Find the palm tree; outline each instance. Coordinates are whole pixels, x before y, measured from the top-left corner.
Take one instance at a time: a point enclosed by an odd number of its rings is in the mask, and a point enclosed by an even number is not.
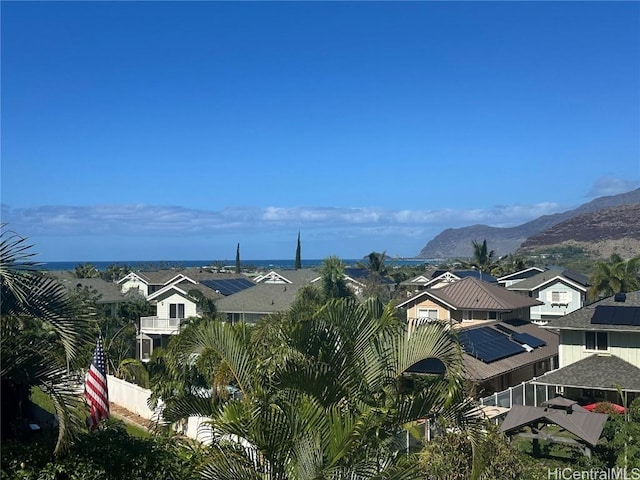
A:
[[[339,298],[347,298],[353,296],[353,292],[349,288],[344,277],[344,271],[345,267],[343,262],[336,256],[331,256],[324,259],[320,269],[322,291],[326,299]]]
[[[205,296],[203,292],[199,290],[195,289],[190,289],[188,292],[189,296],[193,298],[196,302],[197,309],[200,314],[208,318],[216,318],[217,314],[217,310],[215,300],[211,298]]]
[[[640,256],[625,260],[621,258],[618,254],[612,254],[608,261],[598,261],[595,265],[590,280],[591,286],[588,292],[590,299],[594,300],[601,297],[611,296],[616,293],[622,293],[640,289]]]
[[[388,275],[388,269],[386,262],[387,257],[386,252],[379,253],[377,252],[372,252],[367,256],[368,262],[366,263],[358,262],[356,267],[365,269],[369,272],[364,281],[365,286],[362,291],[362,295],[366,298],[371,297],[377,297],[385,301],[391,300],[391,291],[382,279]]]
[[[422,326],[408,335],[405,324],[397,319],[393,307],[373,300],[361,305],[353,299],[331,300],[311,318],[294,324],[284,322],[279,330],[273,323],[274,350],[256,349],[247,326],[208,322],[185,338],[174,362],[185,364],[198,355],[214,352],[232,375],[233,384],[242,392],[242,399],[220,402],[204,396],[178,402],[165,412],[170,422],[194,413],[210,417],[214,428],[212,460],[202,473],[204,478],[289,480],[326,479],[418,478],[417,467],[411,456],[403,455],[398,439],[404,425],[422,418],[443,416],[472,424],[475,416],[469,414],[470,403],[465,400],[462,379],[462,356],[454,334],[443,325],[435,323]],[[423,358],[434,358],[441,362],[446,373],[417,380],[425,388],[409,389],[404,372]],[[272,351],[278,352],[275,368],[264,368],[265,362],[272,361]],[[214,391],[225,385],[213,385]]]
[[[474,240],[472,244],[473,246],[473,255],[472,264],[482,271],[489,271],[491,266],[494,261],[495,254],[494,250],[489,250],[488,248],[486,238],[481,244]]]
[[[74,274],[76,278],[95,278],[100,276],[100,273],[94,265],[89,263],[81,264],[76,266],[74,270]]]
[[[37,386],[50,396],[54,405],[59,426],[56,454],[66,449],[84,423],[76,384],[70,372],[87,367],[75,365],[76,356],[88,339],[86,335],[89,315],[78,317],[73,303],[69,299],[66,289],[54,279],[43,274],[37,268],[37,264],[29,259],[35,254],[30,252],[31,246],[26,243],[26,239],[2,226],[0,237],[0,283],[1,291],[0,314],[0,342],[2,394],[2,438],[18,435],[25,424],[31,388]]]

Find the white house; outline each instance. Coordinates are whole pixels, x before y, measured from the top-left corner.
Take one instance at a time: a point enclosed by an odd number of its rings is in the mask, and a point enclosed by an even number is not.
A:
[[[154,348],[166,345],[170,337],[179,333],[183,321],[188,318],[202,316],[194,292],[198,291],[206,298],[217,300],[223,296],[205,285],[193,283],[187,279],[177,284],[171,284],[149,295],[148,301],[156,305],[156,316],[141,317],[137,351],[141,353],[141,360],[146,361],[151,357]]]
[[[582,274],[568,270],[546,270],[530,277],[510,284],[507,288],[512,291],[521,293],[537,300],[543,303],[531,309],[531,319],[538,324],[544,324],[550,320],[564,316],[584,306],[588,287],[588,277]]]
[[[125,293],[131,290],[136,290],[147,298],[154,293],[169,285],[176,284],[185,281],[195,284],[197,282],[184,274],[172,270],[159,270],[157,271],[131,272],[126,275],[117,282],[120,286],[121,292]]]

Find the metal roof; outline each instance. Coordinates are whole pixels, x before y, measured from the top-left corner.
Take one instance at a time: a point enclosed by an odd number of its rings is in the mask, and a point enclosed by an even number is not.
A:
[[[441,300],[459,310],[509,311],[544,304],[536,299],[509,291],[501,286],[485,282],[472,277],[466,277],[443,288],[430,290],[427,291],[430,295]]]
[[[504,433],[514,433],[526,426],[535,425],[541,423],[547,423],[556,424],[590,445],[595,446],[598,442],[605,424],[608,418],[608,414],[595,413],[586,411],[574,410],[567,411],[563,409],[546,407],[538,407],[519,405],[513,405],[500,427]]]

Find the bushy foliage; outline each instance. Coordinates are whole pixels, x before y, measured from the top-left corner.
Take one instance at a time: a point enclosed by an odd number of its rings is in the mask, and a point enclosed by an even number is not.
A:
[[[81,434],[76,442],[64,456],[55,457],[51,454],[55,440],[49,432],[44,431],[27,443],[16,441],[5,442],[2,446],[1,478],[6,479],[36,480],[62,479],[79,480],[84,479],[99,480],[176,479],[187,480],[199,478],[199,471],[204,462],[207,452],[203,447],[192,445],[176,437],[161,437],[139,438],[128,435],[122,422],[109,421],[98,430]]]
[[[420,464],[426,480],[465,480],[471,477],[473,452],[472,443],[466,432],[451,428],[445,429],[444,433],[426,444],[420,455]],[[487,432],[478,447],[477,457],[483,462],[482,479],[511,479],[530,478],[528,465],[524,458],[507,441],[495,425],[487,425]]]

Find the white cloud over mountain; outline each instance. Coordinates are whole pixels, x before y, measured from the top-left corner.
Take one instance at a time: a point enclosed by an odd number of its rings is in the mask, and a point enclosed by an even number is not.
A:
[[[144,235],[155,234],[172,235],[272,231],[284,228],[329,230],[336,229],[372,230],[400,235],[421,235],[425,229],[429,230],[482,223],[494,226],[511,226],[520,224],[543,215],[557,212],[559,207],[554,203],[542,203],[533,205],[503,205],[488,209],[394,210],[381,208],[301,207],[231,207],[218,210],[191,209],[177,206],[135,205],[49,206],[14,208],[2,204],[2,221],[17,231],[24,231],[31,235],[61,236],[76,235]]]

